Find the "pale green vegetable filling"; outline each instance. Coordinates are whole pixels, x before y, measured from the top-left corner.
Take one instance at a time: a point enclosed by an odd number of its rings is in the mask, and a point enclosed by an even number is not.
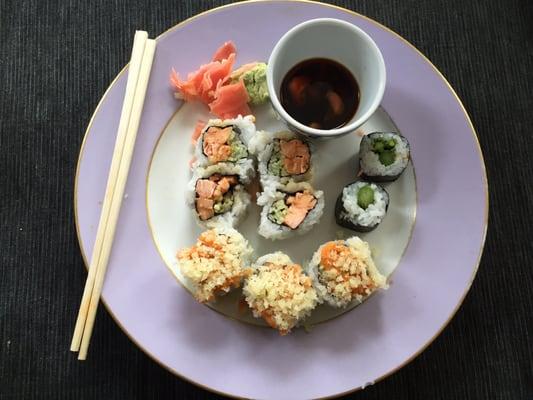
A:
[[[270,159],[268,163],[268,171],[271,175],[280,176],[287,176],[289,175],[286,170],[284,166],[283,159],[280,148],[279,140],[275,140],[273,144],[272,154]]]
[[[268,218],[273,222],[279,225],[283,224],[284,219],[288,211],[288,207],[283,199],[281,199],[274,202],[271,207],[268,214]]]
[[[233,130],[228,138],[228,143],[231,149],[231,154],[227,161],[235,162],[248,156],[248,151],[246,147],[239,138],[237,134]]]
[[[230,191],[223,196],[222,199],[218,200],[214,205],[214,210],[215,214],[222,214],[228,211],[232,208],[234,201],[233,197],[233,193]]]

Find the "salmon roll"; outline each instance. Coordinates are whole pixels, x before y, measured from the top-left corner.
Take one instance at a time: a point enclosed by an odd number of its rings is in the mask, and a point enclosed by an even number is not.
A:
[[[270,185],[263,188],[263,191],[257,200],[257,204],[263,206],[258,233],[262,236],[274,240],[279,240],[308,232],[318,223],[323,213],[324,207],[324,199],[323,192],[319,190],[314,190],[312,186],[305,182],[295,182],[291,181],[284,185]]]
[[[199,167],[204,167],[220,163],[227,163],[248,164],[253,167],[253,162],[249,156],[248,147],[248,143],[255,134],[254,117],[250,115],[245,117],[240,116],[234,119],[229,119],[225,120],[215,119],[209,121],[202,130],[196,143],[195,152],[195,161],[192,165],[193,169]]]
[[[335,206],[335,215],[337,224],[346,228],[359,232],[369,232],[376,228],[381,222],[386,215],[389,203],[389,196],[386,190],[377,184],[364,181],[357,181],[346,186],[338,197]]]
[[[196,244],[191,247],[180,250],[177,255],[178,266],[182,274],[194,287],[194,296],[200,302],[212,302],[218,296],[228,293],[231,289],[240,287],[242,282],[252,271],[250,265],[252,249],[245,238],[236,230],[224,227],[225,228],[217,228],[203,232],[199,237]]]
[[[348,239],[328,242],[321,246],[314,254],[309,266],[309,273],[313,280],[314,286],[321,302],[325,302],[331,306],[342,308],[347,306],[353,302],[360,303],[377,289],[383,289],[387,288],[386,278],[379,271],[373,261],[369,244],[356,236]]]
[[[187,203],[192,208],[194,217],[200,226],[208,228],[214,228],[218,226],[226,226],[233,227],[237,226],[246,214],[251,198],[244,185],[250,181],[250,176],[245,174],[237,165],[225,164],[221,164],[198,169],[193,176],[189,184],[187,195]]]
[[[286,335],[309,315],[316,306],[318,301],[318,296],[313,286],[311,278],[305,274],[301,266],[292,262],[288,256],[281,252],[277,252],[260,257],[253,266],[253,273],[247,277],[243,286],[243,292],[245,300],[252,311],[255,317],[264,319],[267,324],[273,328],[278,330],[281,335]]]
[[[400,176],[407,166],[410,159],[410,147],[406,138],[397,133],[390,133],[374,132],[363,137],[360,144],[359,158],[360,168],[364,178],[371,181],[382,182],[394,181]]]
[[[285,183],[291,180],[300,182],[310,180],[312,175],[312,151],[310,143],[294,133],[288,132],[278,132],[273,134],[262,132],[256,136],[249,146],[251,152],[257,154],[259,171],[262,185],[265,186],[277,182]]]

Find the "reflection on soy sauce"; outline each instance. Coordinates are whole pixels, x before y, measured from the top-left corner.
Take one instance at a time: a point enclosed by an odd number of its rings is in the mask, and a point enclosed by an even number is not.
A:
[[[301,62],[294,66],[285,76],[281,85],[280,98],[282,106],[296,120],[312,128],[328,130],[338,128],[349,122],[354,115],[359,104],[360,93],[357,81],[348,69],[338,62],[324,58],[313,58]]]

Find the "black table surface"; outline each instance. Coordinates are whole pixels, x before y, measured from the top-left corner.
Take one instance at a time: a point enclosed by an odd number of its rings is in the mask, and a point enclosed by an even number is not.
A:
[[[41,398],[90,399],[211,398],[216,396],[177,378],[150,359],[128,339],[102,306],[99,311],[88,360],[82,364],[68,349],[86,274],[76,238],[73,210],[73,183],[79,149],[88,122],[102,94],[129,57],[134,29],[145,29],[153,37],[191,15],[225,3],[220,1],[20,1],[0,0],[0,255],[0,399],[36,399]],[[459,94],[475,125],[486,161],[490,194],[490,220],[485,249],[476,279],[459,312],[433,344],[407,366],[381,382],[351,395],[355,399],[533,399],[533,200],[533,99],[533,2],[529,0],[490,1],[438,0],[358,0],[333,2],[379,21],[409,40],[439,68]]]

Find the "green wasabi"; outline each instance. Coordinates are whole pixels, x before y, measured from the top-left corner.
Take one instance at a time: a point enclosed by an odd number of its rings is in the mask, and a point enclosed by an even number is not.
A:
[[[267,65],[264,63],[257,63],[253,68],[239,75],[232,76],[232,81],[236,83],[240,78],[243,82],[250,98],[250,104],[255,105],[260,105],[265,103],[269,98],[268,90],[266,80],[266,73]]]
[[[367,185],[360,188],[357,194],[357,204],[362,208],[366,210],[367,209],[369,205],[374,203],[374,190],[368,185]]]

